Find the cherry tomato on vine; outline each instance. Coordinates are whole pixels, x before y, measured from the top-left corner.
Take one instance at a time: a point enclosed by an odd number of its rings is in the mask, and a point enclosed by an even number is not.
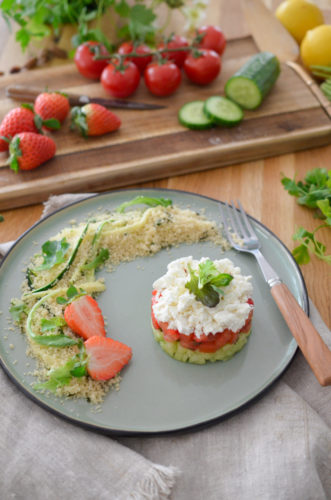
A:
[[[165,62],[160,62],[150,63],[147,67],[144,73],[144,77],[145,83],[147,87],[151,93],[157,96],[168,96],[175,92],[179,86],[182,78],[180,70],[176,64],[170,61]]]
[[[197,30],[197,35],[203,35],[203,39],[199,42],[198,47],[213,50],[220,55],[222,55],[226,47],[226,39],[222,29],[216,26],[203,26]]]
[[[122,55],[130,54],[134,49],[137,54],[148,54],[152,51],[147,45],[141,44],[136,46],[131,42],[125,42],[120,45],[118,49],[118,53]],[[130,61],[134,63],[138,68],[141,74],[143,73],[146,67],[152,60],[152,56],[145,55],[147,57],[131,57],[126,58],[126,61]]]
[[[200,85],[206,85],[213,81],[218,75],[221,69],[221,61],[219,55],[215,51],[206,49],[198,49],[189,54],[184,63],[184,70],[188,78],[193,82]]]
[[[115,61],[108,64],[101,74],[101,83],[105,90],[114,97],[123,98],[127,97],[134,93],[139,84],[140,78],[140,74],[138,68],[133,62],[129,61],[124,62],[124,64],[120,65]]]
[[[157,47],[158,50],[166,48],[169,49],[176,49],[180,48],[181,49],[186,47],[189,45],[187,40],[185,37],[177,35],[172,35],[172,37],[164,42],[159,43]],[[182,67],[186,58],[190,51],[172,51],[174,52],[163,53],[162,56],[164,58],[173,61],[178,67]]]
[[[101,60],[94,59],[98,53],[103,56],[109,55],[107,49],[102,45],[97,42],[93,41],[85,42],[78,47],[75,53],[74,60],[77,68],[80,73],[84,76],[88,78],[95,79],[99,79],[102,72],[109,62],[109,61],[105,59]]]

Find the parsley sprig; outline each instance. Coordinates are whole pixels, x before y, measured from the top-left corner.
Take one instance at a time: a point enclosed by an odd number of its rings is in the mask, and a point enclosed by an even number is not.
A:
[[[328,171],[324,168],[315,168],[308,172],[303,181],[297,181],[284,176],[281,181],[284,187],[291,195],[296,197],[299,204],[311,208],[314,212],[314,216],[324,221],[311,232],[301,227],[298,228],[292,238],[300,244],[293,249],[293,254],[298,264],[307,264],[310,260],[312,254],[331,265],[331,255],[326,254],[326,246],[316,238],[316,233],[322,229],[331,229],[331,170]]]
[[[195,273],[190,264],[188,264],[188,268],[190,276],[190,280],[184,285],[190,292],[194,294],[196,299],[208,307],[215,307],[220,301],[220,295],[224,294],[223,287],[228,286],[233,279],[232,275],[225,273],[219,273],[219,272],[213,262],[209,259],[199,264],[198,274]]]
[[[146,4],[137,0],[133,5],[126,0],[71,0],[66,2],[55,0],[23,0],[19,2],[11,0],[3,0],[0,4],[0,12],[9,25],[13,21],[20,26],[16,34],[16,40],[20,43],[22,50],[25,50],[32,40],[41,40],[51,35],[53,30],[55,38],[59,38],[63,27],[68,24],[77,25],[77,32],[72,39],[73,48],[88,40],[94,40],[103,44],[111,51],[113,46],[106,33],[99,27],[98,22],[104,14],[118,15],[122,22],[117,34],[118,39],[130,39],[134,41],[145,41],[151,43],[155,42],[155,35],[158,30],[156,23],[158,9],[161,5],[168,10],[169,16],[174,9],[178,9],[183,12],[182,7],[186,1],[176,0],[155,0]],[[91,21],[95,21],[95,27],[91,25]]]

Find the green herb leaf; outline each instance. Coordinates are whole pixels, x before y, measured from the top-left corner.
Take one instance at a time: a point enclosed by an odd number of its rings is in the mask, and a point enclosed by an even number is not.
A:
[[[80,268],[84,271],[85,270],[98,269],[109,257],[109,250],[104,248],[101,248],[94,260],[84,265]]]
[[[55,240],[45,242],[42,246],[43,257],[44,259],[43,263],[37,269],[38,271],[43,270],[51,269],[55,266],[65,262],[65,257],[69,248],[69,244],[64,237],[61,241]]]
[[[37,390],[49,390],[52,392],[56,392],[57,388],[62,387],[69,384],[73,377],[81,377],[87,374],[87,357],[83,342],[79,341],[78,344],[80,347],[80,352],[67,361],[67,363],[61,367],[51,370],[49,374],[49,378],[45,383],[35,384],[34,388]]]
[[[14,321],[14,322],[19,323],[28,315],[29,309],[26,304],[22,303],[14,303],[16,304],[12,304],[9,310],[10,313]]]
[[[153,207],[160,205],[166,207],[172,205],[172,200],[168,199],[160,198],[156,198],[144,196],[140,195],[142,196],[138,196],[130,201],[122,203],[119,207],[117,207],[116,211],[120,213],[123,213],[127,207],[138,204],[144,204],[148,206]]]
[[[151,8],[147,8],[145,5],[137,4],[132,7],[130,11],[129,18],[128,29],[131,36],[132,40],[145,40],[149,34],[154,33],[155,29],[153,23],[156,18],[156,16]]]
[[[61,317],[54,317],[50,319],[42,318],[41,321],[41,330],[42,332],[51,331],[66,325],[66,321]]]
[[[310,260],[310,255],[314,254],[319,258],[329,263],[331,262],[331,256],[326,255],[326,248],[324,244],[316,239],[316,232],[323,228],[331,229],[331,170],[328,171],[324,168],[316,168],[311,170],[305,175],[304,182],[292,180],[284,176],[281,182],[291,195],[297,197],[298,204],[303,205],[315,210],[315,215],[320,218],[324,219],[324,223],[316,228],[312,233],[300,227],[293,236],[293,239],[299,242],[299,245],[293,250],[293,254],[296,260],[299,264],[307,264]]]
[[[74,345],[78,345],[78,341],[70,337],[63,334],[58,334],[60,335],[37,335],[34,337],[34,341],[39,344],[42,345],[50,347],[65,347]]]
[[[234,277],[229,274],[223,273],[219,273],[214,264],[211,260],[207,259],[206,261],[199,264],[199,268],[198,275],[196,275],[188,263],[188,268],[190,275],[190,280],[185,285],[186,288],[195,295],[196,299],[208,307],[214,307],[220,302],[220,294],[225,293],[220,287],[228,286]]]
[[[60,296],[56,298],[56,302],[61,305],[70,303],[74,298],[78,298],[78,296],[84,295],[87,293],[82,289],[79,290],[79,291],[72,285],[67,289],[66,294],[67,298]]]

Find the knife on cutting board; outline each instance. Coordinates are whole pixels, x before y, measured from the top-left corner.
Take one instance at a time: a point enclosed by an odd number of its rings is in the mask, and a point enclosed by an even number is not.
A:
[[[108,108],[112,108],[136,110],[152,110],[165,108],[166,106],[162,105],[117,99],[111,99],[95,97],[90,97],[86,95],[70,94],[64,92],[64,93],[68,99],[71,106],[82,106],[89,103],[97,103]],[[27,87],[22,85],[14,85],[6,87],[6,96],[22,102],[33,102],[39,94],[45,91],[45,89],[31,87]]]
[[[310,89],[315,96],[326,113],[331,120],[331,103],[326,97],[320,89],[318,85],[305,69],[298,63],[300,53],[298,44],[276,17],[264,4],[261,0],[241,0],[241,6],[251,34],[260,51],[268,51],[276,55],[280,62],[285,63],[294,70]]]

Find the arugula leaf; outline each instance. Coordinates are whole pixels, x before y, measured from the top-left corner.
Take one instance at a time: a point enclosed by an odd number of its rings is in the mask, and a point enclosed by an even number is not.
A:
[[[160,205],[166,207],[172,205],[172,200],[168,199],[160,198],[147,197],[147,196],[140,195],[130,201],[122,203],[119,207],[117,207],[116,211],[120,213],[123,213],[127,207],[137,204],[144,204],[148,206],[153,207]]]
[[[61,327],[66,325],[66,321],[61,317],[54,317],[50,319],[42,318],[41,321],[41,331],[43,332],[55,330],[56,328]]]
[[[67,298],[60,296],[56,298],[56,302],[59,304],[67,304],[73,300],[74,298],[78,298],[78,296],[84,295],[87,293],[82,289],[79,290],[79,291],[72,285],[67,289],[66,294]]]
[[[16,323],[20,323],[28,313],[29,309],[27,305],[23,303],[14,303],[16,304],[12,304],[9,310],[14,322]]]
[[[84,272],[84,270],[98,269],[109,257],[109,250],[104,248],[101,248],[94,260],[82,266],[81,268]]]
[[[208,307],[214,307],[220,302],[220,295],[224,294],[224,291],[220,288],[229,285],[233,278],[232,275],[225,273],[219,273],[213,262],[209,258],[206,261],[199,264],[198,276],[195,274],[190,264],[188,264],[188,268],[190,275],[190,280],[185,285],[186,288],[195,295],[196,299]]]
[[[80,349],[79,353],[74,356],[70,359],[62,366],[49,372],[49,378],[46,382],[34,385],[35,390],[49,390],[52,392],[56,392],[57,388],[62,387],[69,384],[73,377],[81,377],[87,375],[87,369],[86,367],[88,358],[86,352],[83,342],[79,340],[79,345]]]
[[[304,178],[304,182],[300,181],[296,182],[295,179],[290,179],[284,176],[281,181],[285,189],[292,195],[296,197],[299,204],[315,210],[315,215],[324,220],[323,224],[316,227],[313,232],[308,231],[300,226],[293,236],[293,239],[299,242],[298,246],[294,248],[293,253],[294,257],[298,264],[306,264],[310,262],[310,255],[314,254],[320,259],[331,264],[331,255],[326,255],[326,246],[321,242],[316,239],[316,232],[323,228],[331,228],[331,170],[328,171],[324,168],[316,168],[308,171]]]
[[[61,241],[55,240],[45,242],[42,246],[42,253],[44,260],[42,264],[37,269],[38,271],[50,269],[55,266],[65,262],[65,257],[69,248],[69,244],[64,237]]]

